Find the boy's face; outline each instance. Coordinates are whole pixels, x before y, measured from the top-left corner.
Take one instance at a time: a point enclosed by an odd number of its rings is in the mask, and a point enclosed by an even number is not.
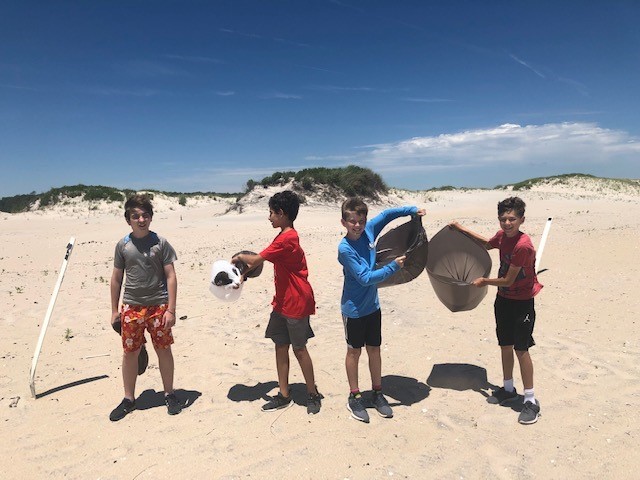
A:
[[[271,223],[273,228],[282,228],[286,226],[288,222],[288,220],[286,216],[282,210],[277,212],[270,208],[269,211],[269,216],[268,218]]]
[[[358,240],[361,236],[364,231],[366,225],[367,219],[366,215],[358,214],[354,212],[348,212],[346,218],[341,220],[342,225],[346,228],[347,232],[347,238],[351,240]]]
[[[152,220],[152,216],[147,212],[140,208],[135,207],[129,212],[129,217],[126,222],[131,226],[134,237],[141,238],[145,236],[149,233],[149,227]]]
[[[512,237],[516,235],[519,231],[521,224],[524,223],[525,217],[518,217],[513,210],[508,210],[501,214],[498,218],[501,228],[504,232],[507,237]]]

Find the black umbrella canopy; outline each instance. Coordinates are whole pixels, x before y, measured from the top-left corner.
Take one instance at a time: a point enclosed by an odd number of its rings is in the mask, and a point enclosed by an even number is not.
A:
[[[488,277],[491,271],[492,263],[486,248],[458,230],[446,226],[442,229],[431,239],[429,256],[426,267],[433,288],[437,296],[446,307],[453,312],[472,310],[480,303],[487,293],[487,286],[477,287],[470,283],[480,277]]]
[[[401,256],[406,255],[406,259],[403,268],[398,271],[384,281],[378,284],[378,287],[386,287],[405,283],[411,281],[422,273],[427,263],[429,245],[427,235],[422,225],[422,216],[414,215],[411,220],[383,234],[378,240],[376,246],[376,269],[380,268]]]

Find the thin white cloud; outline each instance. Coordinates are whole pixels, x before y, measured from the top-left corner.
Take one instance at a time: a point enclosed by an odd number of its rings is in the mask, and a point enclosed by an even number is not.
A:
[[[400,169],[419,171],[430,169],[476,167],[488,166],[493,167],[510,167],[554,164],[558,166],[564,165],[571,168],[594,165],[635,162],[640,152],[640,140],[623,131],[603,128],[593,123],[557,123],[541,125],[526,125],[506,124],[491,128],[466,131],[435,136],[417,137],[398,142],[362,147],[367,151],[359,155],[361,161],[377,171],[396,171]]]
[[[101,87],[86,87],[80,88],[80,90],[92,95],[111,96],[122,96],[145,97],[149,97],[157,95],[161,92],[160,91],[151,89],[124,89],[109,87]]]
[[[190,56],[170,54],[167,54],[162,57],[169,59],[182,61],[186,62],[197,63],[211,63],[218,64],[223,63],[222,60],[216,58],[201,56]]]
[[[234,91],[218,91],[217,90],[216,95],[221,96],[232,96],[236,94],[236,92]]]
[[[274,42],[306,48],[312,46],[308,44],[278,37],[271,37],[265,36],[258,34],[241,32],[233,29],[225,28],[220,28],[219,31],[226,34],[231,35],[238,36],[255,40],[268,40]]]
[[[515,61],[520,64],[524,66],[533,72],[538,76],[544,79],[546,76],[528,63],[523,60],[512,54],[508,55]]]
[[[301,95],[295,94],[291,94],[279,92],[273,92],[275,93],[270,93],[262,95],[261,98],[266,99],[274,99],[295,100],[300,100],[303,98]]]
[[[451,102],[454,100],[439,98],[429,98],[409,97],[404,97],[406,98],[401,98],[402,101],[420,103],[440,103]]]

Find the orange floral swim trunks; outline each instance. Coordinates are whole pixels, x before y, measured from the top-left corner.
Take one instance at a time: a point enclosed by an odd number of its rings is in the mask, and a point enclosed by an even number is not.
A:
[[[171,328],[162,325],[162,319],[167,308],[166,304],[161,305],[145,306],[123,304],[121,312],[121,335],[124,352],[133,352],[140,348],[146,341],[144,334],[145,328],[149,333],[154,347],[160,349],[168,348],[174,341]]]

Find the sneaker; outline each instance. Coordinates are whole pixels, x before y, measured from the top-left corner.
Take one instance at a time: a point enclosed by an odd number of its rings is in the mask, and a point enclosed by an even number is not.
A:
[[[375,408],[379,415],[385,418],[393,418],[393,412],[388,402],[382,393],[383,392],[375,391],[373,393],[372,402]]]
[[[356,394],[358,395],[350,394],[349,397],[347,407],[350,412],[352,417],[357,420],[365,423],[369,423],[369,416],[362,402],[362,398],[360,393]]]
[[[272,398],[269,402],[265,403],[261,408],[261,410],[266,412],[269,411],[273,411],[286,408],[292,405],[292,401],[291,396],[285,398],[280,391],[278,394]]]
[[[125,397],[120,404],[111,412],[109,417],[111,421],[118,421],[124,418],[125,416],[136,408],[135,401],[130,400]]]
[[[535,404],[529,401],[525,402],[522,410],[518,418],[518,423],[526,425],[536,423],[540,415],[540,405],[537,399]]]
[[[179,401],[174,393],[168,394],[170,395],[165,395],[165,403],[167,407],[169,415],[174,415],[179,414],[182,410],[182,405]]]
[[[307,400],[307,414],[315,414],[319,413],[321,406],[321,399],[324,397],[316,390],[317,393],[313,394],[309,394]]]
[[[497,404],[504,405],[514,401],[519,397],[515,388],[511,393],[503,388],[505,387],[500,387],[499,389],[492,392],[492,397],[496,399]]]
[[[138,375],[142,375],[146,370],[148,365],[149,359],[147,351],[145,345],[143,344],[140,349],[139,355],[138,358]]]

